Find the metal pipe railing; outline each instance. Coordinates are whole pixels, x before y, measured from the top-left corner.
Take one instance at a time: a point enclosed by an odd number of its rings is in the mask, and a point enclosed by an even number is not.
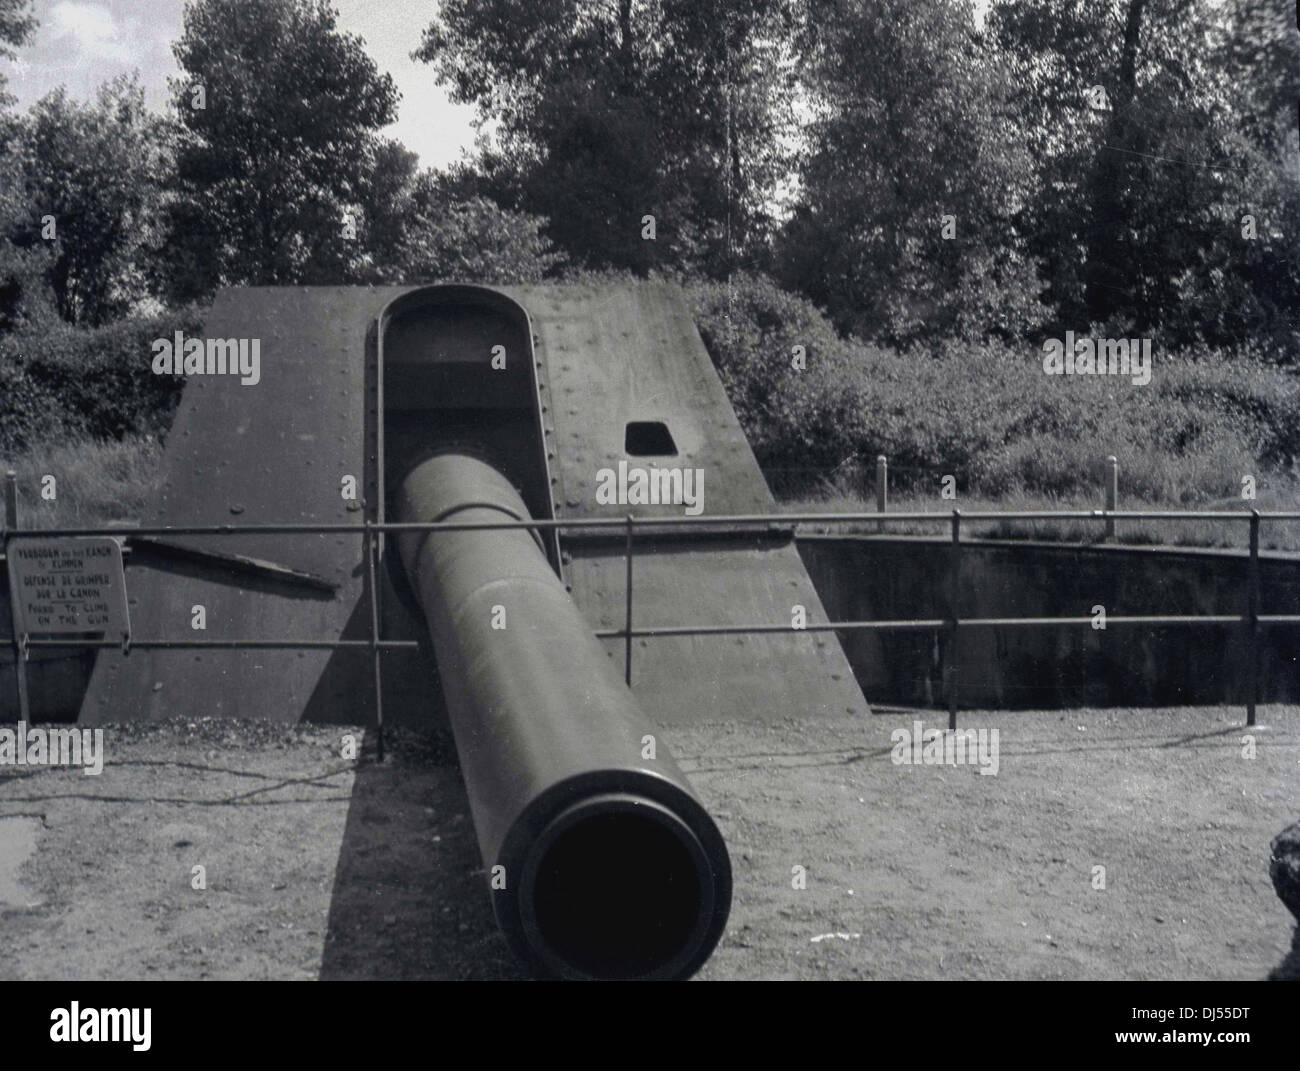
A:
[[[561,518],[506,522],[398,522],[347,524],[244,524],[28,529],[7,530],[7,538],[48,538],[103,536],[127,537],[142,536],[271,534],[361,534],[366,525],[377,532],[400,532],[514,529],[624,529],[628,521],[623,518]],[[786,513],[658,517],[633,520],[637,526],[647,528],[710,527],[726,528],[820,524],[918,522],[951,523],[952,512],[923,511],[891,513]],[[1261,520],[1300,521],[1300,511],[1217,511],[1048,510],[1042,511],[962,511],[961,516],[968,522],[1008,520],[1232,520],[1249,522],[1256,513]]]
[[[380,636],[376,567],[380,533],[525,529],[622,532],[626,562],[625,628],[596,630],[596,637],[624,639],[625,682],[631,686],[633,638],[868,630],[887,631],[947,630],[948,640],[944,654],[944,677],[950,729],[955,729],[958,693],[956,645],[960,630],[981,627],[1006,628],[1094,624],[1092,616],[984,618],[962,618],[957,610],[961,575],[961,521],[1084,520],[1103,521],[1109,534],[1116,520],[1249,521],[1248,604],[1244,615],[1147,615],[1107,616],[1107,625],[1172,626],[1242,626],[1246,632],[1247,726],[1256,724],[1259,632],[1263,626],[1300,624],[1300,614],[1260,614],[1259,530],[1263,521],[1300,521],[1300,511],[1093,510],[803,513],[751,514],[639,518],[564,518],[493,522],[363,522],[348,524],[243,524],[21,529],[17,525],[16,478],[11,472],[6,480],[4,540],[49,538],[273,534],[351,534],[363,537],[370,616],[370,638],[359,640],[206,640],[132,639],[128,646],[140,649],[317,649],[362,648],[372,650],[380,757],[383,746],[380,652],[420,647],[417,641],[387,640]],[[731,532],[739,528],[792,526],[802,524],[884,524],[917,522],[943,523],[950,526],[948,613],[945,618],[809,623],[798,627],[785,624],[686,625],[633,628],[633,569],[636,529],[648,535],[679,528],[713,528]],[[119,640],[36,639],[14,635],[21,717],[29,708],[23,663],[30,648],[118,647]]]

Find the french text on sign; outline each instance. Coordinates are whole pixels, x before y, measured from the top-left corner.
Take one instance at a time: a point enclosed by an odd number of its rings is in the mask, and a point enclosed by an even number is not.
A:
[[[95,633],[130,635],[121,546],[110,537],[79,538],[16,540],[10,542],[7,558],[15,635],[57,635]]]

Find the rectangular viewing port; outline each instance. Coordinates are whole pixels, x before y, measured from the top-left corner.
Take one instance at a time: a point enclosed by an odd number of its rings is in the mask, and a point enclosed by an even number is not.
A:
[[[666,424],[660,421],[633,421],[626,424],[625,443],[625,453],[630,456],[676,456],[677,448]]]

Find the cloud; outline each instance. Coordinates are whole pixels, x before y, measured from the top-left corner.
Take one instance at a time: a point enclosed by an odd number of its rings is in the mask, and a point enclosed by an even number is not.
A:
[[[72,0],[60,0],[49,13],[55,39],[72,38],[78,51],[88,55],[107,59],[122,60],[130,58],[131,52],[111,11],[102,4]]]

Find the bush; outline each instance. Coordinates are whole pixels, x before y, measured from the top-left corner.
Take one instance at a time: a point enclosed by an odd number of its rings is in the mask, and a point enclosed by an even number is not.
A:
[[[504,209],[484,197],[473,197],[468,200],[445,203],[427,215],[419,215],[409,226],[399,245],[397,278],[407,282],[439,279],[502,285],[535,283],[564,266],[565,258],[542,233],[545,219]]]
[[[689,288],[696,324],[759,462],[766,467],[834,467],[853,457],[863,429],[857,427],[863,415],[854,368],[855,349],[840,339],[824,315],[807,300],[784,291],[762,276],[739,276],[728,283],[693,283]],[[803,347],[804,369],[794,367],[796,347]]]
[[[93,330],[61,324],[0,335],[0,450],[22,452],[34,444],[75,439],[119,440],[128,435],[166,435],[184,383],[183,377],[157,376],[152,371],[152,341],[161,337],[170,337],[178,328],[187,334],[202,334],[201,310],[188,308],[172,314],[132,319]]]
[[[1152,382],[1140,387],[1124,376],[1047,376],[1042,369],[1042,349],[1029,343],[975,342],[951,339],[897,351],[839,337],[818,308],[759,276],[691,287],[697,324],[760,463],[767,469],[871,470],[878,453],[889,457],[892,487],[937,493],[941,475],[954,474],[962,494],[1097,494],[1108,454],[1118,457],[1126,497],[1166,503],[1188,504],[1239,495],[1242,475],[1289,469],[1300,459],[1300,377],[1279,370],[1248,348],[1230,352],[1203,347],[1153,355]],[[807,370],[792,368],[793,347],[805,347]]]
[[[1042,372],[1041,351],[1033,346],[950,342],[897,354],[879,350],[857,362],[863,399],[872,417],[858,452],[877,451],[890,456],[897,483],[922,489],[937,487],[940,474],[954,473],[962,490],[987,494],[1030,492],[1058,495],[1095,492],[1102,479],[1106,455],[1118,457],[1126,494],[1145,500],[1187,504],[1236,495],[1243,474],[1290,467],[1300,453],[1300,380],[1255,361],[1250,355],[1208,350],[1153,357],[1152,383],[1139,387],[1126,378],[1106,376],[1048,376]]]

